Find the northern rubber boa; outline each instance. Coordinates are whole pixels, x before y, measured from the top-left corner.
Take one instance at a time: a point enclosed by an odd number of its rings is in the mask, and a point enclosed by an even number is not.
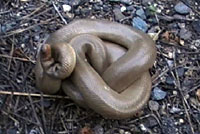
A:
[[[36,84],[39,89],[46,93],[53,94],[61,89],[77,103],[81,106],[90,108],[107,118],[120,119],[131,117],[143,107],[148,100],[151,92],[151,78],[148,71],[152,66],[156,57],[156,51],[155,44],[149,36],[142,32],[133,28],[114,22],[102,20],[96,20],[82,19],[80,20],[76,20],[52,34],[51,34],[42,47],[40,51],[36,66]]]

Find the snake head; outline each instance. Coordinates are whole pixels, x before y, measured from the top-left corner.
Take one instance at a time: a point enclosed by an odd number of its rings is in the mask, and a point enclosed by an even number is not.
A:
[[[70,45],[63,43],[58,44],[52,45],[48,44],[44,44],[41,49],[40,54],[40,56],[41,64],[43,68],[45,73],[50,76],[54,78],[60,79],[64,79],[68,77],[73,71],[75,67],[76,61],[76,55],[74,50]]]
[[[51,56],[51,46],[48,44],[44,44],[41,49],[41,60],[44,61],[50,61],[52,57]]]

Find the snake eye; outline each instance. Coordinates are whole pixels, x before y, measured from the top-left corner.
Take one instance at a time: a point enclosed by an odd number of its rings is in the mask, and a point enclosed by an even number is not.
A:
[[[52,59],[51,58],[51,46],[48,44],[44,44],[41,49],[41,59],[44,60],[44,61]]]

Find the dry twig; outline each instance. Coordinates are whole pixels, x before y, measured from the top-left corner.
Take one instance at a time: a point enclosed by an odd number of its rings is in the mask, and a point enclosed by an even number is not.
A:
[[[42,97],[43,96],[44,97],[58,99],[68,99],[70,98],[66,96],[52,95],[42,94],[30,93],[18,92],[4,91],[0,91],[0,96],[1,94],[4,95],[9,95],[22,96],[29,97],[27,96],[38,97]]]

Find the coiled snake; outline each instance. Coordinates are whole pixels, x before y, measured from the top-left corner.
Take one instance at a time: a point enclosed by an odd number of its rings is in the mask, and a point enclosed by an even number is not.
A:
[[[115,119],[121,119],[131,117],[143,107],[148,100],[151,92],[151,78],[148,70],[152,67],[156,57],[156,52],[155,45],[151,38],[138,30],[118,23],[102,20],[97,20],[81,19],[72,22],[49,36],[45,43],[41,48],[36,66],[36,86],[45,93],[52,94],[56,93],[57,91],[61,89],[78,104],[84,107],[88,107],[105,117]]]

